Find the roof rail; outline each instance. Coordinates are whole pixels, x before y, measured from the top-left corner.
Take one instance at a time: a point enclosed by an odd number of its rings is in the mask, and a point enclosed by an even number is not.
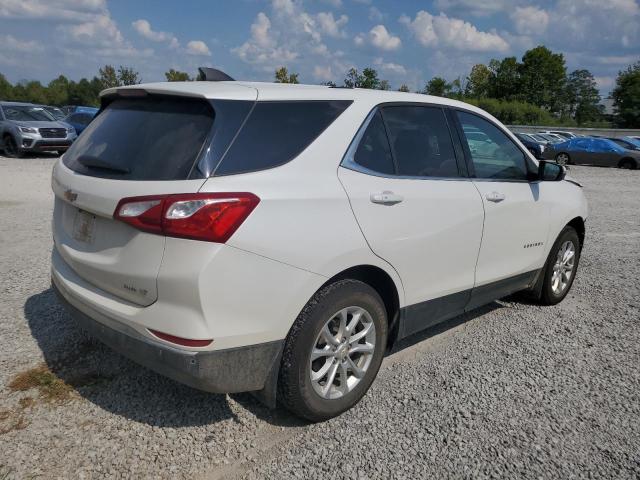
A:
[[[202,81],[234,81],[234,79],[222,71],[214,68],[204,67],[198,67],[199,73],[197,80]]]

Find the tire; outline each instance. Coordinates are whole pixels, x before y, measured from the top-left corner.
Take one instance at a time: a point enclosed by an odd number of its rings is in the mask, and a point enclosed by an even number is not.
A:
[[[321,289],[311,298],[294,323],[285,341],[278,381],[278,400],[291,412],[313,422],[327,420],[340,414],[357,404],[367,391],[378,373],[385,351],[387,342],[387,314],[383,301],[374,289],[361,281],[348,279],[335,282]],[[345,319],[343,325],[351,326],[351,332],[339,329],[342,312]],[[316,350],[316,359],[312,361],[312,350]],[[333,372],[333,380],[329,385],[328,381]],[[350,365],[355,366],[359,371],[352,369]],[[330,335],[334,343],[328,341]],[[323,333],[326,325],[328,332]],[[312,374],[317,378],[314,382]]]
[[[5,156],[9,158],[21,158],[25,155],[23,150],[19,149],[15,140],[10,134],[4,137],[3,147]]]
[[[637,167],[636,163],[633,159],[627,158],[621,160],[618,166],[622,169],[626,169],[635,170]]]
[[[563,152],[556,155],[555,159],[558,164],[561,165],[565,166],[571,164],[571,162],[570,158],[568,154]]]
[[[581,251],[580,241],[576,230],[572,227],[566,226],[560,234],[551,249],[544,270],[544,274],[540,291],[539,302],[544,305],[554,305],[562,301],[571,289],[578,267]],[[573,252],[573,262],[568,276],[562,274],[558,277],[559,268],[558,262],[562,253],[569,243]],[[566,272],[566,267],[569,262],[565,262],[563,268]]]

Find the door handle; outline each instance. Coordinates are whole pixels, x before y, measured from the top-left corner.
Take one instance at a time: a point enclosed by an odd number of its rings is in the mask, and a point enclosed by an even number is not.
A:
[[[506,196],[504,194],[494,191],[493,192],[487,193],[485,196],[486,199],[491,202],[498,203],[504,200],[505,200]]]
[[[404,199],[403,197],[394,193],[390,191],[384,191],[380,193],[371,194],[370,199],[372,203],[387,205],[394,205],[403,201]]]

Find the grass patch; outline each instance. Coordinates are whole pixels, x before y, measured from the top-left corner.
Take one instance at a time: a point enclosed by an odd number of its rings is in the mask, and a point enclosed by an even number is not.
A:
[[[40,365],[21,373],[17,374],[9,384],[9,388],[13,391],[25,391],[35,388],[39,391],[41,398],[49,402],[63,403],[71,398],[73,391],[72,387],[54,374],[46,365]]]

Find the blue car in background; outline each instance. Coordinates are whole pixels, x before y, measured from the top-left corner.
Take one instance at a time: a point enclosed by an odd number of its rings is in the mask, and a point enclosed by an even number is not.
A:
[[[545,158],[550,159],[555,159],[558,164],[565,165],[571,164],[603,166],[636,169],[640,164],[640,151],[626,149],[609,139],[604,138],[582,137],[577,137],[564,142],[548,145],[545,154]]]
[[[98,108],[88,107],[76,107],[76,110],[68,115],[63,121],[73,126],[76,131],[78,135],[86,128],[93,119],[98,112]]]
[[[629,150],[640,150],[640,140],[637,140],[632,137],[627,137],[615,138],[609,137],[609,139],[617,144],[622,147]]]

